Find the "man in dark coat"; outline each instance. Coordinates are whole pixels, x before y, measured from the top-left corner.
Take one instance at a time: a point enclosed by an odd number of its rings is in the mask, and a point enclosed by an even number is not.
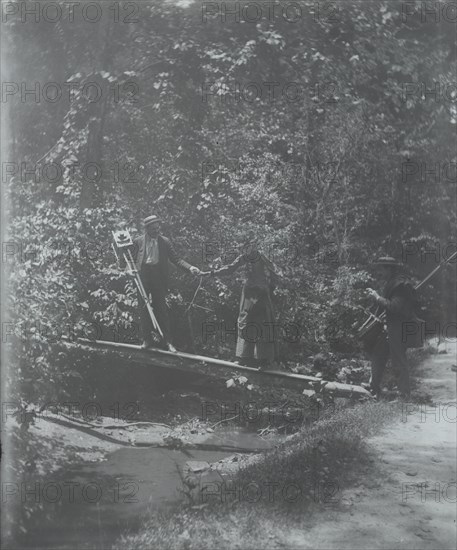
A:
[[[164,336],[165,344],[170,351],[177,351],[170,342],[170,330],[168,312],[166,301],[166,294],[168,290],[169,275],[168,266],[169,261],[184,270],[196,275],[202,274],[200,269],[191,265],[179,257],[168,238],[160,235],[160,219],[155,215],[151,215],[143,220],[145,230],[143,235],[136,238],[133,243],[132,254],[134,261],[147,295],[150,296],[152,308]],[[139,312],[143,338],[143,348],[154,346],[153,326],[146,307],[138,292]],[[120,269],[125,268],[125,262],[121,260]]]
[[[382,378],[387,362],[390,356],[393,371],[398,377],[398,386],[400,393],[403,397],[408,397],[410,392],[410,381],[406,355],[407,343],[404,336],[406,325],[416,319],[415,312],[415,292],[411,281],[405,276],[398,272],[399,264],[391,257],[382,257],[375,263],[378,273],[386,282],[382,296],[372,289],[368,289],[369,294],[373,299],[386,313],[386,323],[387,333],[383,331],[378,337],[371,352],[372,373],[370,383],[370,389],[376,395],[380,396]]]
[[[240,363],[250,366],[256,365],[260,368],[264,368],[273,362],[277,356],[277,350],[274,327],[274,312],[272,302],[272,293],[276,284],[276,276],[273,264],[253,245],[249,245],[243,254],[239,255],[232,263],[212,272],[217,276],[230,274],[242,267],[244,268],[244,281],[241,296],[239,314],[237,324],[238,332],[236,348],[236,355]]]

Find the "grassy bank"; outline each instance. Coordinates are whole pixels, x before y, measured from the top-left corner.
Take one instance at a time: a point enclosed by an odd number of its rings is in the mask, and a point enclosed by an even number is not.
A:
[[[273,451],[266,453],[263,459],[242,469],[230,480],[205,486],[201,492],[199,501],[195,506],[186,505],[153,515],[147,519],[143,529],[136,535],[123,537],[118,544],[118,549],[184,549],[193,550],[221,548],[235,548],[252,549],[281,547],[281,532],[287,531],[287,525],[300,525],[308,514],[314,510],[338,505],[342,489],[353,484],[364,469],[370,469],[373,458],[365,440],[399,416],[399,405],[382,402],[370,402],[329,414],[311,426],[303,429]]]

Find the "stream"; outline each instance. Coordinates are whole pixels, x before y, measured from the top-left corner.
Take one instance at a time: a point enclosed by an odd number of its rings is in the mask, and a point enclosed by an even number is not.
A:
[[[81,462],[64,471],[54,474],[51,481],[44,479],[41,487],[42,507],[33,512],[27,523],[27,532],[22,536],[21,545],[25,548],[37,548],[36,543],[39,539],[42,548],[69,550],[106,550],[123,534],[134,533],[151,511],[166,508],[180,501],[186,501],[186,496],[179,490],[184,488],[181,476],[187,462],[191,461],[195,466],[199,462],[214,463],[231,455],[226,452],[200,450],[123,447],[108,453],[103,460],[95,462]],[[205,443],[236,446],[248,449],[269,448],[271,444],[255,434],[238,429],[228,429],[209,436]],[[217,471],[205,472],[205,482],[219,481],[223,479]]]

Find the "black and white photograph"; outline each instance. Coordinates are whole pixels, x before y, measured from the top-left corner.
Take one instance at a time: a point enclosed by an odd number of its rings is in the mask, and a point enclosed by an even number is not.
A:
[[[442,0],[1,0],[0,72],[1,76],[1,547],[8,550],[452,550],[457,547],[457,2]]]

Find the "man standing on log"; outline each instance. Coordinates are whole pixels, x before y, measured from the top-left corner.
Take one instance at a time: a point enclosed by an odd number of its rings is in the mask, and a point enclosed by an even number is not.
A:
[[[374,264],[380,277],[386,282],[382,296],[372,289],[367,289],[370,296],[386,312],[386,323],[387,333],[380,330],[370,354],[372,371],[370,383],[370,389],[375,396],[380,396],[382,379],[386,364],[390,356],[393,371],[398,378],[398,386],[401,397],[408,397],[410,393],[410,382],[406,354],[407,345],[405,335],[405,328],[407,324],[416,319],[415,312],[415,305],[416,301],[414,288],[410,280],[405,276],[399,273],[399,264],[391,257],[381,257]]]
[[[175,352],[176,348],[170,343],[170,330],[166,296],[169,278],[168,267],[169,261],[182,269],[187,271],[194,275],[201,275],[200,269],[179,258],[169,239],[160,234],[160,219],[154,214],[143,219],[145,233],[135,239],[132,254],[134,261],[147,295],[150,296],[152,308],[163,334],[166,347],[169,351]],[[143,339],[143,348],[153,347],[155,343],[153,334],[153,326],[146,307],[138,292],[139,313]],[[120,268],[125,269],[125,263],[121,258]]]

